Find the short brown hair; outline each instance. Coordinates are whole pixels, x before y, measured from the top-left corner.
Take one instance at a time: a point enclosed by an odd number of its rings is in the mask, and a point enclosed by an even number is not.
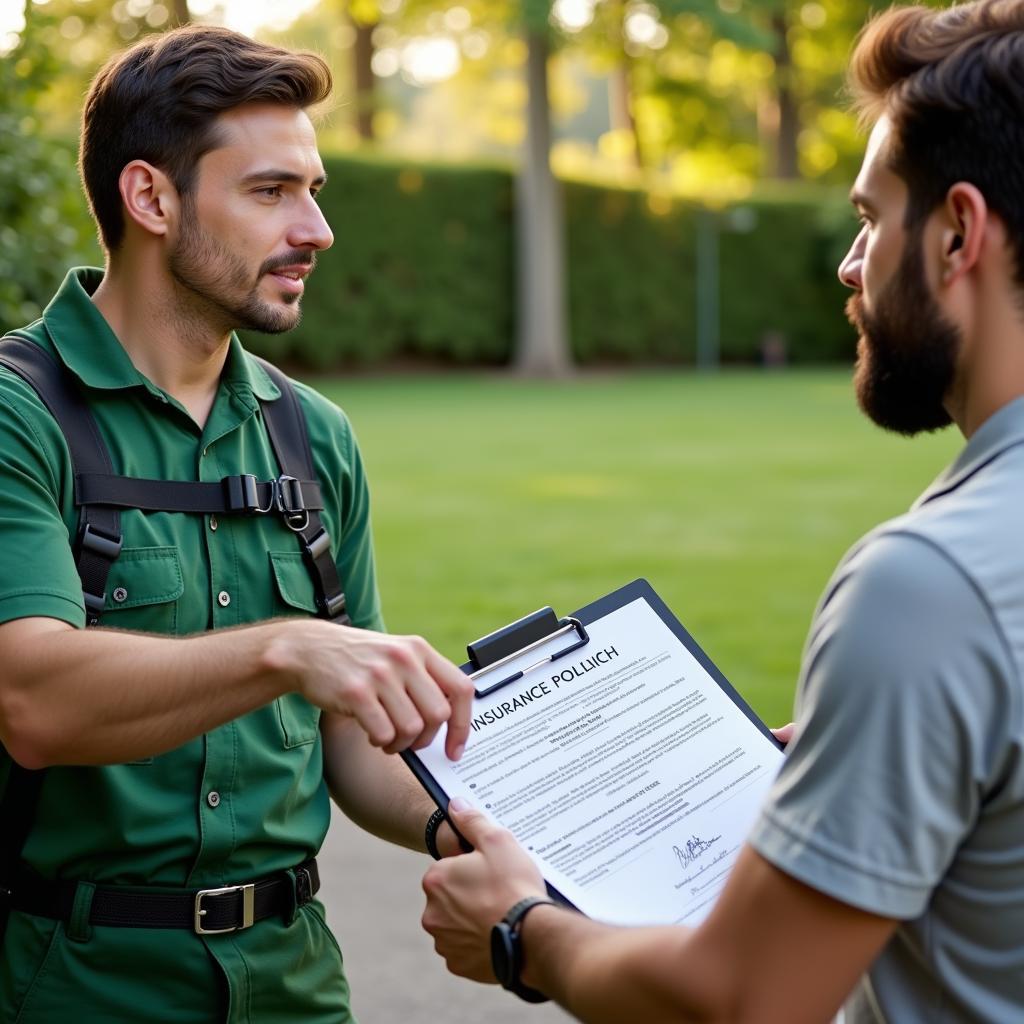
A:
[[[270,102],[304,109],[328,97],[332,86],[330,69],[318,55],[292,52],[258,42],[227,29],[211,26],[189,26],[149,37],[111,59],[94,78],[85,103],[82,121],[79,165],[84,187],[105,248],[115,251],[124,239],[125,224],[118,182],[123,166],[135,159],[143,159],[166,172],[182,195],[191,192],[199,159],[219,143],[214,121],[218,116],[247,102]]]
[[[920,6],[891,8],[867,24],[857,41],[848,75],[854,100],[863,122],[887,114],[893,126],[888,163],[908,184],[907,228],[917,227],[943,201],[951,186],[961,180],[977,186],[991,209],[1005,222],[1015,251],[1017,281],[1024,285],[1024,0],[980,0],[942,10]]]

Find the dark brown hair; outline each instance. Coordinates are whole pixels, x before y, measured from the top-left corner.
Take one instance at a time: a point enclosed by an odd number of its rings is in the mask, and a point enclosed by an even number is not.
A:
[[[270,102],[304,109],[328,97],[332,84],[329,68],[319,56],[268,46],[226,29],[212,26],[189,26],[147,38],[108,61],[92,82],[83,111],[79,165],[84,187],[106,249],[115,251],[123,241],[125,226],[119,186],[120,172],[129,161],[142,159],[165,171],[183,196],[193,188],[199,158],[219,144],[215,121],[219,115],[248,102]]]
[[[889,164],[908,184],[907,228],[919,227],[944,199],[951,185],[963,180],[977,186],[991,209],[1005,222],[1014,247],[1018,282],[1024,284],[1024,0],[980,0],[942,10],[920,6],[891,8],[867,24],[856,44],[848,78],[862,122],[887,114],[892,123]]]

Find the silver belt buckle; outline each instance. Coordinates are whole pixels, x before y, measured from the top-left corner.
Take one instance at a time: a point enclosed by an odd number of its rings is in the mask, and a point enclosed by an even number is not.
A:
[[[250,883],[219,888],[200,890],[196,892],[194,907],[194,930],[196,934],[203,935],[222,934],[251,927],[254,922],[254,883]],[[202,902],[205,897],[227,894],[235,892],[242,892],[242,923],[228,928],[210,929],[202,927],[202,919],[208,911],[202,908]]]

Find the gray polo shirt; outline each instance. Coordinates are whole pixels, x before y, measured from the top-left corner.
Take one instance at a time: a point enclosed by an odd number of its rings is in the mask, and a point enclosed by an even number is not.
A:
[[[983,423],[952,466],[925,492],[909,513],[874,530],[845,557],[830,582],[811,626],[797,698],[798,734],[751,839],[754,848],[782,871],[843,902],[903,922],[847,1004],[847,1022],[1007,1022],[1024,1020],[1024,777],[1021,668],[1024,663],[1024,399],[1017,399]]]

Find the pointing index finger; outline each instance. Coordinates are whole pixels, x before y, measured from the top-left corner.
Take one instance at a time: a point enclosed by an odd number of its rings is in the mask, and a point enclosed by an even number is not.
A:
[[[448,698],[451,708],[451,713],[448,719],[445,743],[445,752],[450,760],[456,760],[460,758],[469,736],[474,688],[471,680],[452,663],[432,650],[427,663],[428,670]]]

